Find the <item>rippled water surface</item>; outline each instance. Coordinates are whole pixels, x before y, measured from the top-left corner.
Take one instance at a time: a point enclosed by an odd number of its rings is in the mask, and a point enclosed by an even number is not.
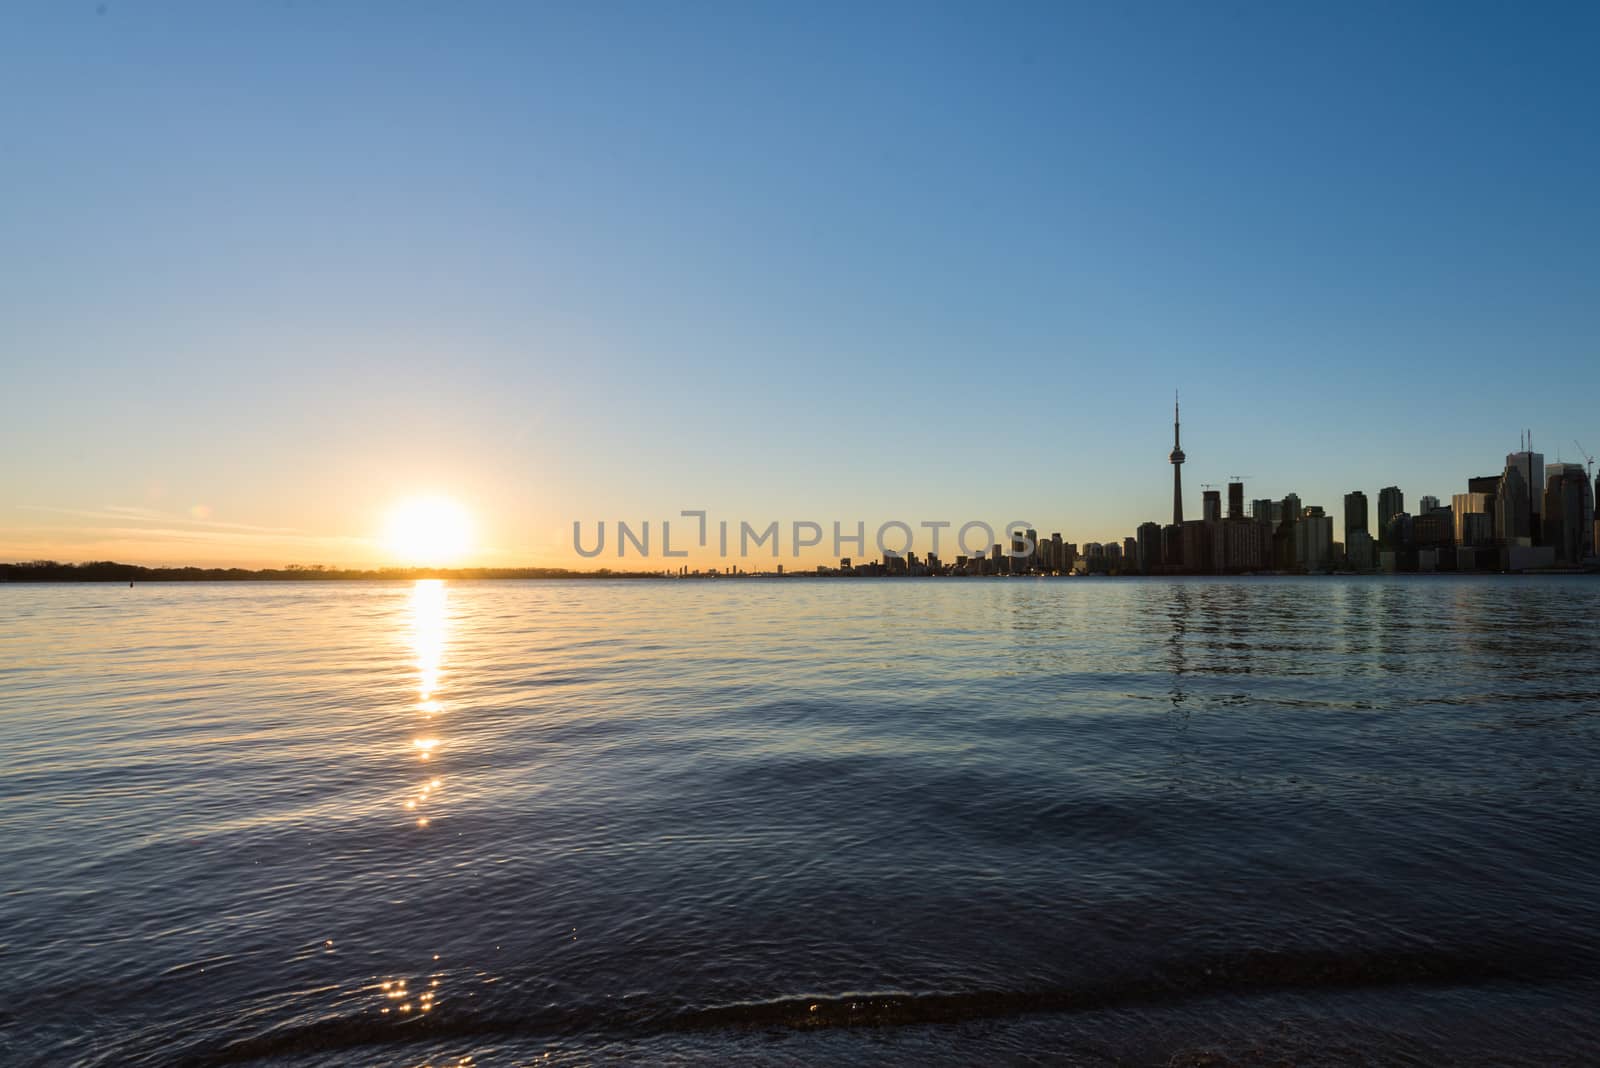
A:
[[[19,1065],[508,1065],[600,1062],[1246,1064],[1582,1064],[1600,1062],[1600,583],[1586,578],[1384,579],[189,584],[0,586],[0,1062]]]

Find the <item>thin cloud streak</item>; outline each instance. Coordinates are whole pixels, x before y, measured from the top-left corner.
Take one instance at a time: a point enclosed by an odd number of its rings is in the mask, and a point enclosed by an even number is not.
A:
[[[17,507],[22,510],[80,517],[113,520],[121,522],[135,521],[181,523],[197,527],[235,531],[285,535],[304,535],[298,528],[274,527],[220,521],[192,519],[179,514],[159,512],[151,509],[126,506],[107,505],[104,511],[99,511],[24,504]]]

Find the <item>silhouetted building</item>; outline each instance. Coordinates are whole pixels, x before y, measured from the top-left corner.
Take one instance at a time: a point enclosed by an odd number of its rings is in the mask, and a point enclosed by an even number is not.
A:
[[[1163,570],[1173,571],[1182,569],[1184,565],[1182,539],[1181,535],[1182,527],[1178,524],[1169,524],[1162,528],[1162,564]]]
[[[1161,527],[1153,522],[1146,522],[1137,527],[1137,562],[1140,570],[1147,573],[1157,569],[1161,563]]]
[[[1273,546],[1274,566],[1279,570],[1293,570],[1296,566],[1296,543],[1295,530],[1299,517],[1296,510],[1291,510],[1287,497],[1280,507],[1282,517],[1273,534]]]
[[[1281,520],[1281,512],[1279,503],[1270,499],[1254,499],[1251,504],[1251,518],[1256,521],[1266,523],[1275,528]]]
[[[1555,548],[1557,561],[1567,565],[1575,565],[1581,562],[1586,550],[1586,528],[1592,528],[1592,520],[1585,522],[1592,507],[1587,501],[1588,480],[1582,468],[1574,464],[1552,464],[1549,469],[1543,520],[1546,544]]]
[[[1228,505],[1227,518],[1232,519],[1240,519],[1245,518],[1244,503],[1244,485],[1242,481],[1231,481],[1228,485]]]
[[[1495,509],[1495,538],[1506,545],[1521,544],[1531,544],[1530,509],[1528,486],[1521,468],[1510,462],[1512,458],[1508,458],[1508,464],[1500,479]]]
[[[1441,502],[1436,496],[1430,495],[1424,495],[1420,498],[1419,505],[1418,514],[1426,514],[1437,509],[1441,506]]]
[[[1579,539],[1579,555],[1570,559],[1563,558],[1566,563],[1579,563],[1584,556],[1592,555],[1594,550],[1593,535],[1595,503],[1585,469],[1579,464],[1558,462],[1546,466],[1546,493],[1548,501],[1553,490],[1558,498],[1565,492],[1559,487],[1574,474],[1581,484],[1581,515],[1575,519],[1564,509],[1559,522],[1552,522],[1548,504],[1545,509],[1545,543],[1561,548],[1564,536],[1557,533],[1575,521],[1578,525]]]
[[[1507,467],[1515,467],[1521,475],[1531,497],[1530,505],[1536,517],[1542,514],[1542,493],[1546,483],[1543,454],[1529,451],[1521,451],[1506,455]],[[1530,522],[1530,536],[1537,538],[1539,530],[1536,519]]]
[[[1493,526],[1490,511],[1489,497],[1485,492],[1470,492],[1453,495],[1451,508],[1455,524],[1454,541],[1457,545],[1475,546],[1487,544],[1493,536]],[[1482,517],[1473,521],[1472,516]],[[1479,540],[1472,540],[1474,534]]]
[[[1221,517],[1221,495],[1219,490],[1203,490],[1203,503],[1202,520],[1208,522],[1218,522]]]
[[[1378,501],[1378,529],[1380,540],[1389,545],[1388,532],[1392,518],[1397,514],[1404,512],[1404,497],[1402,492],[1397,486],[1389,486],[1380,490]]]
[[[1496,517],[1501,475],[1492,476],[1477,476],[1468,479],[1467,489],[1469,493],[1481,493],[1485,495],[1485,509],[1490,519],[1491,535],[1492,540],[1495,536],[1493,532],[1496,524]]]
[[[1428,512],[1412,518],[1409,544],[1413,544],[1420,549],[1435,549],[1455,545],[1455,526],[1451,508],[1435,507]]]
[[[1180,529],[1182,566],[1187,570],[1195,572],[1203,572],[1211,570],[1212,552],[1212,530],[1214,525],[1201,520],[1184,522]]]
[[[1465,548],[1481,548],[1491,546],[1494,540],[1493,516],[1487,512],[1469,512],[1456,515],[1458,547]]]
[[[1358,490],[1344,495],[1344,541],[1349,547],[1352,533],[1358,531],[1365,533],[1369,532],[1368,499],[1364,492]]]
[[[1325,569],[1332,565],[1333,526],[1331,517],[1326,516],[1321,508],[1308,508],[1294,527],[1295,561],[1297,566],[1309,569]]]
[[[1407,513],[1402,511],[1391,515],[1382,533],[1382,543],[1386,548],[1401,549],[1412,546],[1412,517]]]
[[[1369,532],[1363,529],[1350,531],[1345,544],[1346,558],[1352,567],[1362,570],[1370,570],[1376,566],[1375,543]]]
[[[1273,567],[1272,530],[1268,524],[1242,517],[1230,517],[1220,522],[1214,534],[1213,555],[1214,571],[1229,572],[1268,570]]]

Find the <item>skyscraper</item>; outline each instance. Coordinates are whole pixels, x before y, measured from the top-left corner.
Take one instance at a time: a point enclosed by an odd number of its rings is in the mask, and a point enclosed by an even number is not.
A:
[[[1496,516],[1501,475],[1492,476],[1477,476],[1469,478],[1467,488],[1469,493],[1481,493],[1486,495],[1486,510],[1489,516],[1489,521],[1491,529],[1489,536],[1491,540],[1495,537],[1493,529],[1497,521]]]
[[[1533,435],[1523,435],[1523,443],[1531,447],[1519,452],[1509,452],[1506,457],[1506,467],[1515,467],[1528,494],[1526,505],[1528,510],[1528,536],[1533,540],[1532,545],[1539,545],[1539,516],[1544,515],[1544,452],[1533,452]]]
[[[1207,522],[1215,522],[1221,519],[1221,496],[1220,491],[1208,489],[1203,491],[1203,504],[1202,519]]]
[[[1543,453],[1529,451],[1521,451],[1506,455],[1507,467],[1515,467],[1521,475],[1531,497],[1531,506],[1535,515],[1542,515],[1542,503],[1543,490],[1546,484]],[[1537,538],[1537,528],[1533,532]]]
[[[1155,522],[1146,522],[1137,527],[1137,560],[1140,570],[1148,572],[1160,566],[1162,562],[1161,555],[1161,528]]]
[[[1378,501],[1378,528],[1380,539],[1386,539],[1390,521],[1394,515],[1404,512],[1404,497],[1402,491],[1396,486],[1389,486],[1380,490]]]
[[[1588,507],[1588,481],[1582,468],[1575,464],[1555,464],[1549,470],[1544,512],[1545,544],[1555,546],[1557,560],[1570,565],[1579,564],[1586,552],[1585,520]]]
[[[1296,565],[1309,569],[1327,568],[1332,561],[1332,519],[1324,514],[1322,508],[1307,508],[1294,527],[1294,556]]]
[[[1245,517],[1244,504],[1244,485],[1242,481],[1231,481],[1228,485],[1228,510],[1227,515],[1229,519],[1241,519]]]
[[[1368,532],[1368,499],[1364,492],[1358,490],[1344,495],[1344,541],[1348,547],[1351,540],[1351,534],[1356,531]]]
[[[1452,500],[1452,512],[1454,524],[1454,540],[1458,546],[1470,546],[1480,544],[1482,532],[1479,528],[1485,525],[1492,531],[1490,495],[1480,492],[1469,492],[1462,494],[1454,494]],[[1477,531],[1479,537],[1468,536],[1473,529]],[[1470,516],[1478,516],[1479,520],[1471,520]]]
[[[1179,423],[1179,408],[1177,398],[1175,393],[1174,418],[1174,447],[1169,456],[1169,462],[1173,465],[1174,475],[1173,524],[1178,525],[1183,524],[1183,511],[1181,481],[1181,467],[1186,458],[1180,446]]]
[[[1546,466],[1545,505],[1543,519],[1544,544],[1556,546],[1558,560],[1575,565],[1593,552],[1594,501],[1583,465],[1557,462]]]
[[[1507,466],[1500,480],[1495,510],[1495,538],[1509,545],[1523,539],[1524,545],[1531,534],[1529,496],[1522,469],[1514,461],[1515,457],[1508,457]]]

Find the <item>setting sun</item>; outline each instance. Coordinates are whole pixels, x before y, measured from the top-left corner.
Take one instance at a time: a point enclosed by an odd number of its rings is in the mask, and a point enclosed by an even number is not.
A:
[[[456,562],[471,546],[471,521],[466,511],[457,503],[443,496],[408,499],[390,510],[385,529],[385,543],[388,550],[399,562],[407,564],[436,565]]]

